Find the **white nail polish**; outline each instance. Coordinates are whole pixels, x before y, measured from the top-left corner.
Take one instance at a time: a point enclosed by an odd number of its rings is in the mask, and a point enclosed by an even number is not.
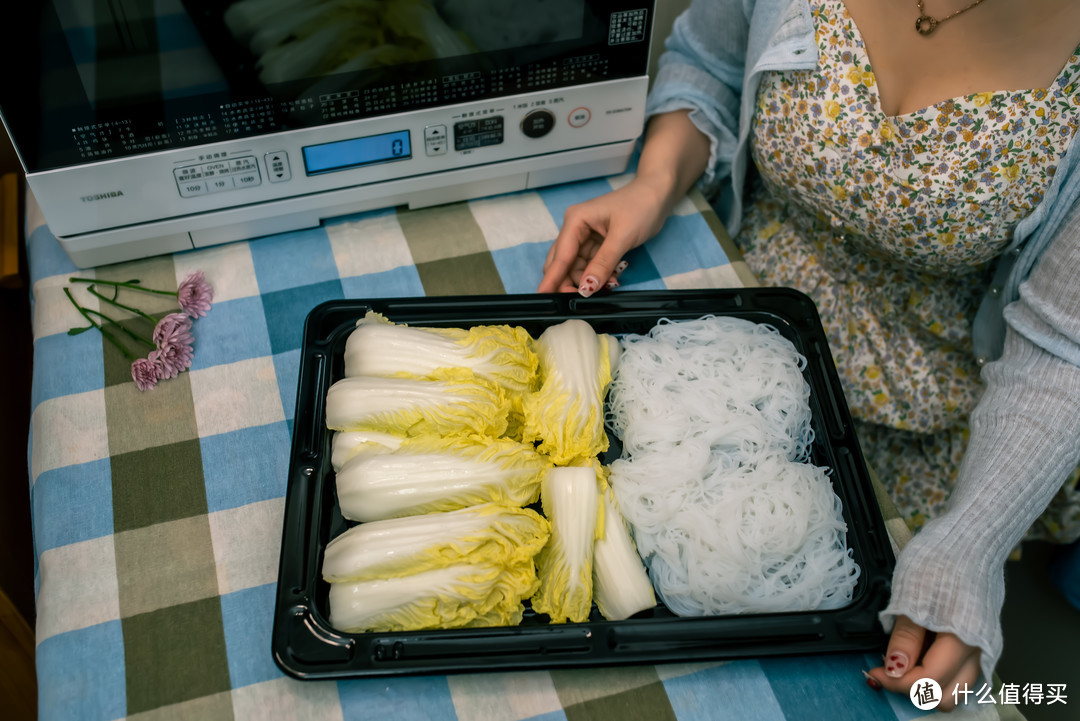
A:
[[[579,285],[579,294],[585,297],[589,297],[596,292],[600,288],[600,284],[598,280],[595,276],[589,275],[584,277],[583,277]]]

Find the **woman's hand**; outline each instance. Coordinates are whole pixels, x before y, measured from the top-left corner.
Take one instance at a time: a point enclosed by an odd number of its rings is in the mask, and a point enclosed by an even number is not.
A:
[[[603,287],[616,287],[618,275],[626,265],[621,262],[626,253],[645,242],[659,231],[668,212],[665,195],[651,185],[648,180],[639,176],[625,186],[605,195],[570,207],[566,212],[560,233],[549,250],[543,268],[544,274],[538,292],[578,292],[587,297]]]
[[[956,705],[953,691],[959,686],[972,690],[980,672],[980,648],[965,645],[955,634],[930,632],[903,616],[897,616],[882,666],[870,670],[868,680],[870,685],[907,695],[914,684],[922,678],[932,678],[941,685],[942,698],[937,710],[951,711]]]
[[[658,232],[677,201],[682,198],[704,170],[710,155],[710,140],[695,127],[685,109],[654,116],[649,122],[635,177],[630,183],[608,194],[571,207],[566,212],[562,228],[548,253],[539,292],[576,291],[587,297],[603,287],[615,287],[622,257],[630,250],[642,244]]]

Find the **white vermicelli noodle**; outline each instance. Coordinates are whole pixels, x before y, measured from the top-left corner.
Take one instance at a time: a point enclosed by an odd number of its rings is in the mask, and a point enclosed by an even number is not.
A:
[[[661,322],[647,334],[622,337],[623,354],[609,392],[607,423],[623,445],[623,456],[611,464],[610,482],[658,593],[673,613],[691,616],[839,608],[850,602],[860,572],[847,547],[841,504],[824,470],[808,462],[813,436],[808,385],[802,374],[807,360],[775,328],[732,317],[709,316],[692,322]]]

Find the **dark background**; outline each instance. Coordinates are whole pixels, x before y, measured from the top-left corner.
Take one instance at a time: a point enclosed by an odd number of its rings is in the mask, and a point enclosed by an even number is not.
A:
[[[0,279],[0,331],[4,340],[0,346],[0,377],[3,381],[3,388],[0,392],[0,458],[4,459],[5,470],[0,482],[0,587],[32,627],[34,614],[33,579],[33,554],[31,541],[27,449],[29,429],[32,352],[29,306],[29,289],[21,234],[23,225],[20,220],[20,276]],[[21,167],[7,134],[0,127],[0,174],[19,172],[21,185]]]
[[[4,237],[10,224],[10,216],[0,230],[0,240],[19,244],[19,268],[5,269],[0,281],[0,377],[0,458],[5,466],[0,482],[0,706],[6,719],[13,721],[33,721],[37,714],[37,689],[34,664],[34,632],[35,609],[27,444],[29,432],[32,349],[28,290],[21,204],[13,238]],[[24,183],[18,159],[5,131],[0,125],[0,176],[15,173],[20,197]]]

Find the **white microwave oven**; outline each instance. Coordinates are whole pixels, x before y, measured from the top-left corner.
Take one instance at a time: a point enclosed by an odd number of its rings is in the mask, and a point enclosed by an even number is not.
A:
[[[413,208],[623,172],[642,129],[654,0],[30,0],[7,9],[14,25],[37,43],[11,43],[1,50],[7,75],[0,87],[0,113],[46,221],[76,265],[90,267],[318,225],[323,219],[376,208],[406,205]]]

